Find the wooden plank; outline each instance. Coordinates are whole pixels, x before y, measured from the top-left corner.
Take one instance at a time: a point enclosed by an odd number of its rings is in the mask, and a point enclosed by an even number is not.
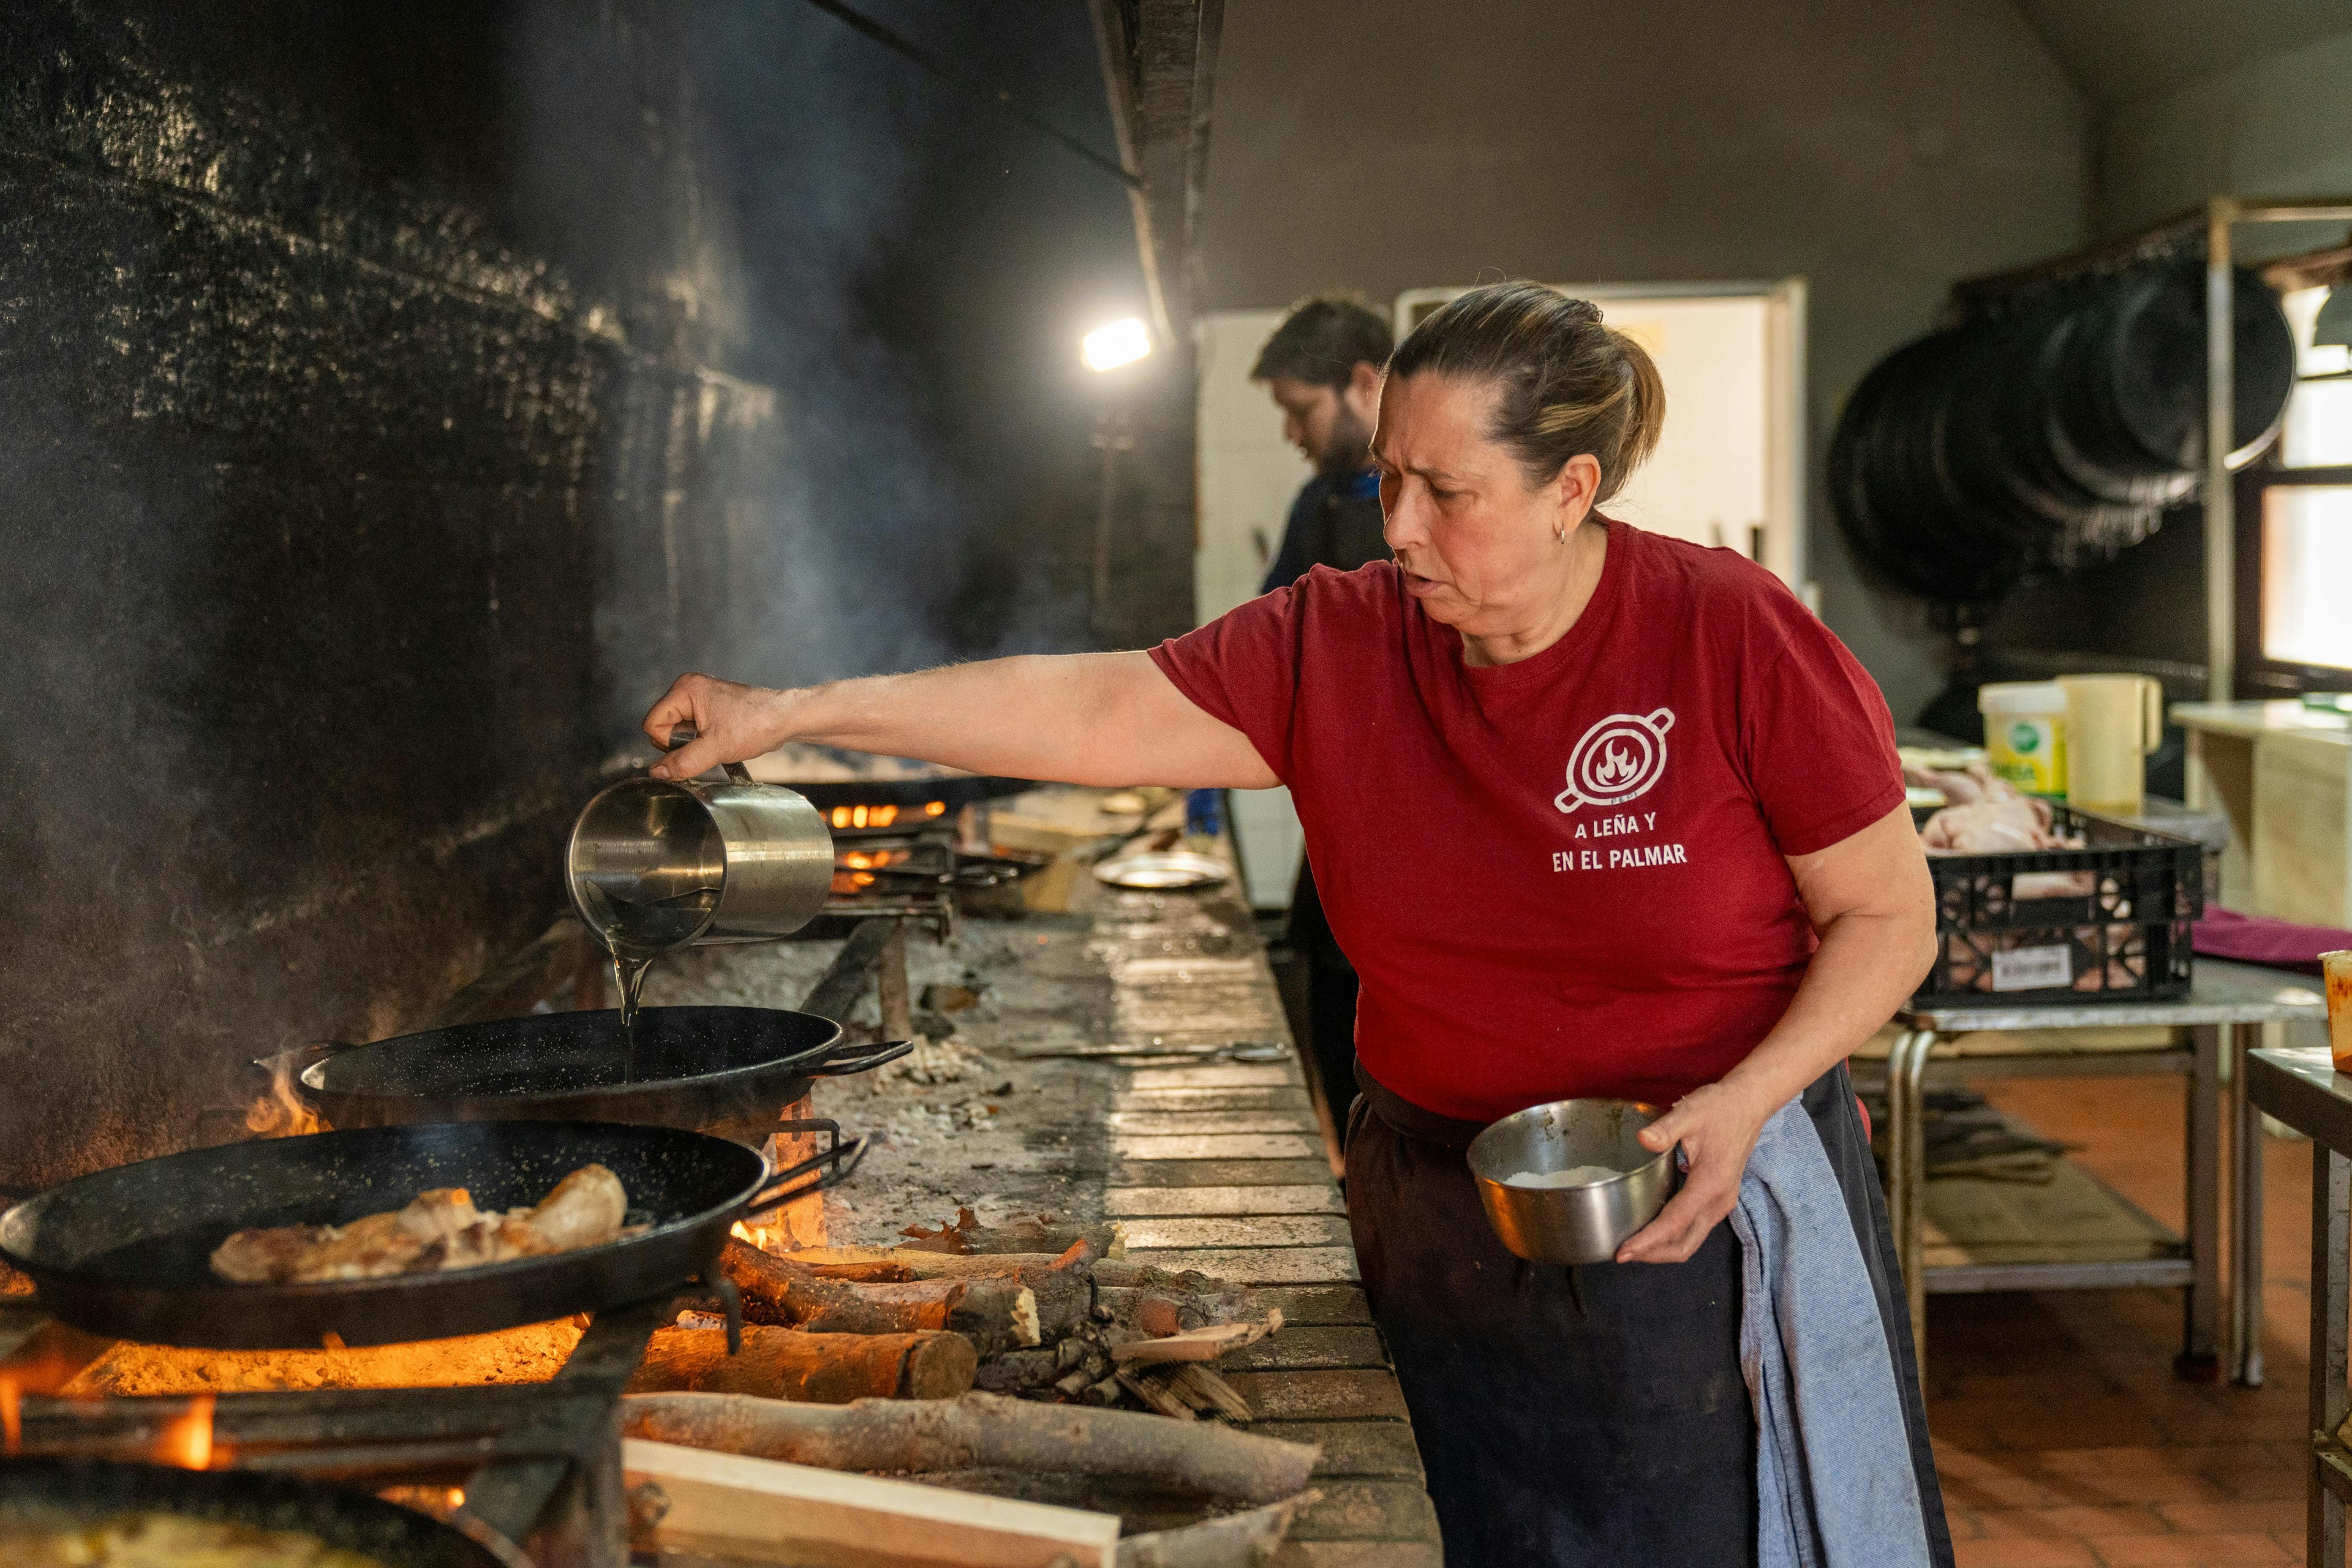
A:
[[[1295,1539],[1287,1541],[1272,1560],[1271,1568],[1443,1568],[1443,1551],[1437,1542],[1303,1541]]]
[[[1128,1087],[1133,1090],[1199,1088],[1297,1087],[1302,1082],[1296,1067],[1285,1064],[1230,1064],[1192,1067],[1132,1069]]]
[[[1104,1192],[1105,1215],[1114,1218],[1199,1215],[1260,1215],[1295,1214],[1344,1215],[1345,1204],[1335,1186],[1325,1183],[1276,1185],[1179,1187],[1111,1187]]]
[[[1252,1215],[1133,1218],[1118,1222],[1129,1249],[1292,1247],[1351,1247],[1349,1226],[1344,1216],[1326,1215]]]
[[[1391,1364],[1377,1331],[1369,1326],[1295,1326],[1286,1321],[1285,1327],[1270,1339],[1230,1352],[1222,1362],[1223,1367],[1244,1370],[1275,1370],[1306,1368],[1386,1368]]]
[[[1127,1260],[1175,1271],[1193,1269],[1238,1284],[1307,1284],[1349,1282],[1358,1279],[1357,1260],[1351,1247],[1213,1249],[1129,1249]]]
[[[1124,1110],[1113,1112],[1107,1121],[1114,1133],[1160,1135],[1278,1133],[1318,1133],[1318,1123],[1310,1111],[1305,1110]]]
[[[1303,1134],[1259,1133],[1184,1135],[1115,1135],[1111,1141],[1112,1156],[1124,1160],[1199,1160],[1307,1159],[1321,1152],[1319,1138]]]
[[[1303,1088],[1210,1088],[1130,1089],[1114,1095],[1114,1109],[1123,1110],[1312,1110],[1311,1100]]]
[[[1319,1446],[1320,1454],[1313,1472],[1315,1476],[1397,1477],[1420,1481],[1423,1474],[1423,1463],[1410,1426],[1398,1421],[1273,1422],[1260,1421],[1245,1428],[1253,1434]]]
[[[1318,1484],[1322,1496],[1293,1520],[1289,1539],[1303,1541],[1320,1540],[1438,1541],[1438,1527],[1433,1505],[1420,1480],[1369,1479],[1337,1479]]]
[[[1393,1373],[1384,1370],[1237,1373],[1223,1373],[1226,1382],[1247,1401],[1262,1421],[1362,1420],[1368,1417],[1406,1420],[1408,1413]]]
[[[660,1522],[633,1543],[639,1550],[666,1550],[807,1568],[1049,1568],[1062,1560],[1096,1568],[1116,1568],[1118,1517],[629,1438],[622,1446],[626,1485],[656,1484],[670,1504]]]
[[[1362,1325],[1373,1322],[1367,1297],[1360,1287],[1353,1285],[1265,1288],[1253,1292],[1253,1300],[1259,1309],[1278,1309],[1284,1312],[1286,1324],[1296,1326]]]
[[[1318,1158],[1310,1160],[1169,1160],[1121,1161],[1113,1164],[1106,1178],[1112,1184],[1121,1186],[1228,1186],[1249,1185],[1287,1186],[1328,1182],[1330,1173],[1327,1160]]]

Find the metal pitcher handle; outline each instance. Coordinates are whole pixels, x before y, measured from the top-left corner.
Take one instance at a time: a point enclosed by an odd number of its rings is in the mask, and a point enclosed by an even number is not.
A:
[[[696,725],[681,723],[672,727],[666,751],[676,751],[698,739],[700,734]],[[731,782],[741,784],[752,784],[757,782],[742,763],[730,762],[721,764],[724,774]]]

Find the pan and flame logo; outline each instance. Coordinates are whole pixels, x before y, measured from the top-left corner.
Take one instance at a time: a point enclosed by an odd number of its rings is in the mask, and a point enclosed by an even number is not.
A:
[[[1556,809],[1570,815],[1584,805],[1603,807],[1623,804],[1648,792],[1661,777],[1667,755],[1666,735],[1675,721],[1672,710],[1662,707],[1645,715],[1622,713],[1610,715],[1591,727],[1572,750],[1566,770],[1567,788],[1554,799]]]

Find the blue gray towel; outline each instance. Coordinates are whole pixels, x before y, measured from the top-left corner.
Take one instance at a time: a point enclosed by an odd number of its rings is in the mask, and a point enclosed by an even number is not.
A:
[[[1759,1425],[1757,1451],[1760,1568],[1928,1568],[1931,1563],[1920,1498],[1886,1332],[1838,1181],[1803,1104],[1793,1100],[1768,1121],[1748,1163],[1731,1222],[1745,1254],[1740,1355]]]

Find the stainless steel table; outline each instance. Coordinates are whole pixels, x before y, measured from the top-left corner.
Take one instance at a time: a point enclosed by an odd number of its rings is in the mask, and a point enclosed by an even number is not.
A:
[[[2261,1172],[2257,1118],[2245,1098],[2244,1059],[2256,1045],[2260,1023],[2325,1017],[2324,996],[2301,976],[2251,965],[2200,960],[2189,995],[2165,1002],[1921,1003],[1896,1014],[1899,1033],[1887,1055],[1888,1139],[1887,1203],[1905,1278],[1916,1340],[1924,1346],[1924,1303],[1927,1291],[2186,1286],[2183,1371],[2195,1374],[2217,1364],[2221,1279],[2220,1060],[2226,1028],[2233,1061],[2231,1110],[2236,1121],[2230,1346],[2231,1373],[2250,1384],[2260,1383]],[[1925,1182],[1924,1095],[1927,1082],[2011,1077],[2087,1077],[2153,1073],[2187,1074],[2187,1256],[2115,1261],[2048,1261],[1932,1268],[1924,1267],[1921,1238]],[[2152,1026],[2190,1033],[2188,1048],[2102,1050],[2089,1038],[2070,1048],[1971,1055],[1968,1037],[1992,1031],[2087,1031]]]
[[[2352,1205],[2352,1079],[2335,1072],[2327,1048],[2255,1049],[2247,1063],[2247,1093],[2251,1104],[2315,1141],[2312,1196],[2309,1380],[2309,1453],[2306,1462],[2307,1564],[2341,1568],[2345,1562],[2344,1506],[2352,1494],[2352,1456],[2336,1435],[2352,1404],[2347,1384],[2347,1312],[2352,1312],[2352,1242],[2347,1239],[2347,1214]]]

